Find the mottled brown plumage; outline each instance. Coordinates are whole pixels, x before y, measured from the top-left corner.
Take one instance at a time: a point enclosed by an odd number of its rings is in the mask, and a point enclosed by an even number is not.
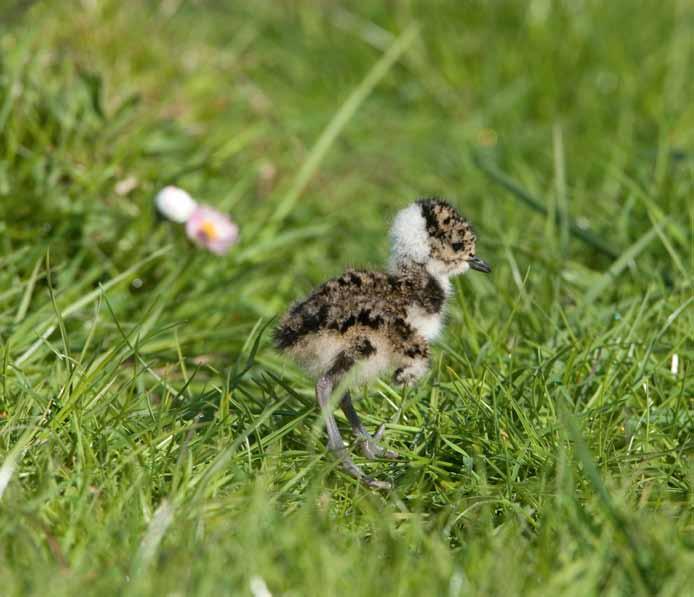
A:
[[[449,276],[465,273],[470,267],[489,273],[490,266],[475,256],[476,237],[469,223],[448,203],[439,199],[426,199],[417,202],[398,213],[391,230],[392,252],[389,273],[349,269],[339,277],[325,282],[304,300],[294,305],[282,319],[275,332],[275,346],[286,352],[318,379],[317,396],[325,415],[330,448],[338,452],[345,469],[371,486],[382,487],[387,485],[364,476],[347,456],[327,401],[332,390],[347,375],[355,383],[368,381],[389,370],[393,371],[396,383],[412,383],[427,372],[429,357],[429,342],[437,337],[441,329],[445,302],[450,290]],[[364,430],[347,393],[341,404],[367,456],[389,456],[394,454],[380,447],[376,439]]]
[[[414,307],[431,316],[440,312],[445,300],[445,294],[439,283],[419,266],[398,275],[349,269],[342,276],[324,283],[306,299],[291,309],[277,330],[277,346],[296,354],[303,365],[315,373],[320,373],[320,364],[332,360],[325,356],[304,354],[311,353],[310,346],[319,336],[334,343],[335,351],[343,351],[356,362],[375,355],[378,345],[387,345],[390,352],[401,355],[397,365],[404,369],[412,359],[428,357],[428,346],[408,320],[408,312]]]

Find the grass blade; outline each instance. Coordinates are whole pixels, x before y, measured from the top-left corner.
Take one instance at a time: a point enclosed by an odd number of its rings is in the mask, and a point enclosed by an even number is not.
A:
[[[625,554],[620,553],[622,558],[632,558],[639,577],[635,579],[641,587],[644,594],[653,594],[657,592],[648,574],[647,561],[648,557],[644,547],[638,539],[628,520],[617,507],[604,483],[574,416],[568,409],[563,399],[558,401],[560,415],[569,436],[574,445],[577,458],[581,464],[585,476],[595,491],[608,518],[617,531],[621,534],[629,547],[629,551]],[[643,591],[646,587],[648,591]]]
[[[26,285],[26,288],[21,301],[14,320],[15,324],[20,323],[25,317],[29,307],[38,276],[38,275],[43,257],[40,257],[37,261]]]
[[[548,211],[544,204],[519,185],[504,173],[495,167],[487,163],[474,152],[472,156],[474,164],[492,180],[500,186],[507,190],[524,204],[539,213],[548,216]],[[603,254],[614,259],[618,258],[618,253],[606,244],[594,234],[580,227],[566,215],[569,226],[569,230],[572,235]],[[563,216],[559,213],[555,213],[556,224],[562,225]]]
[[[134,563],[134,571],[133,576],[137,576],[146,570],[148,566],[156,555],[159,546],[167,530],[173,521],[174,513],[174,508],[168,499],[163,499],[153,516],[138,549]]]
[[[284,199],[278,206],[272,217],[272,221],[276,223],[280,222],[286,218],[303,192],[330,148],[344,128],[376,86],[389,71],[404,52],[408,50],[417,37],[419,27],[415,24],[411,24],[401,34],[375,64],[363,80],[353,91],[336,113],[315,144],[300,169]]]
[[[145,265],[163,255],[169,251],[171,247],[165,247],[156,251],[113,278],[98,288],[90,292],[64,309],[58,314],[61,319],[65,319],[97,299],[100,295],[128,278]],[[32,356],[44,342],[55,330],[58,324],[52,323],[42,332],[37,340],[23,353],[16,359],[14,365],[19,366]]]
[[[634,259],[640,254],[643,250],[656,236],[660,227],[659,223],[652,228],[632,245],[617,259],[603,275],[588,291],[585,296],[585,301],[590,304],[603,292],[628,265]]]

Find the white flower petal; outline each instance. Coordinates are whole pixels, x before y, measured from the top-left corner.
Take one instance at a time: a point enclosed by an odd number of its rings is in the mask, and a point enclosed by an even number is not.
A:
[[[253,597],[272,597],[272,593],[270,592],[268,587],[265,581],[262,577],[256,575],[250,578],[250,589]]]
[[[155,200],[156,205],[159,211],[168,219],[178,223],[185,223],[197,208],[197,204],[187,192],[175,186],[167,186],[156,195]]]

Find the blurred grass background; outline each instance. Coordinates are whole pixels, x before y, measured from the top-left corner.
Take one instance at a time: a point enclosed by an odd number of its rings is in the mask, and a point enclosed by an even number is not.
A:
[[[256,2],[93,0],[36,3],[5,0],[0,11],[0,583],[2,595],[134,594],[150,595],[259,594],[262,582],[276,595],[691,594],[694,583],[694,375],[694,201],[694,5],[688,0],[550,1]],[[418,196],[446,195],[472,220],[494,274],[457,279],[445,335],[434,352],[432,375],[406,395],[385,380],[364,393],[358,407],[370,427],[387,422],[389,444],[407,460],[362,465],[395,485],[391,494],[373,494],[339,472],[324,451],[310,380],[270,349],[266,327],[288,304],[349,264],[380,267],[387,255],[387,228],[394,212]],[[241,226],[242,242],[222,259],[193,249],[177,226],[156,219],[152,197],[165,184],[181,185],[196,197],[229,212]]]

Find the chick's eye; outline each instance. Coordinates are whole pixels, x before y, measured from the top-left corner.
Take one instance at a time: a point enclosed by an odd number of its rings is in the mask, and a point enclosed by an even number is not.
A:
[[[463,249],[464,247],[464,243],[462,242],[455,242],[451,245],[454,251],[459,251]]]

